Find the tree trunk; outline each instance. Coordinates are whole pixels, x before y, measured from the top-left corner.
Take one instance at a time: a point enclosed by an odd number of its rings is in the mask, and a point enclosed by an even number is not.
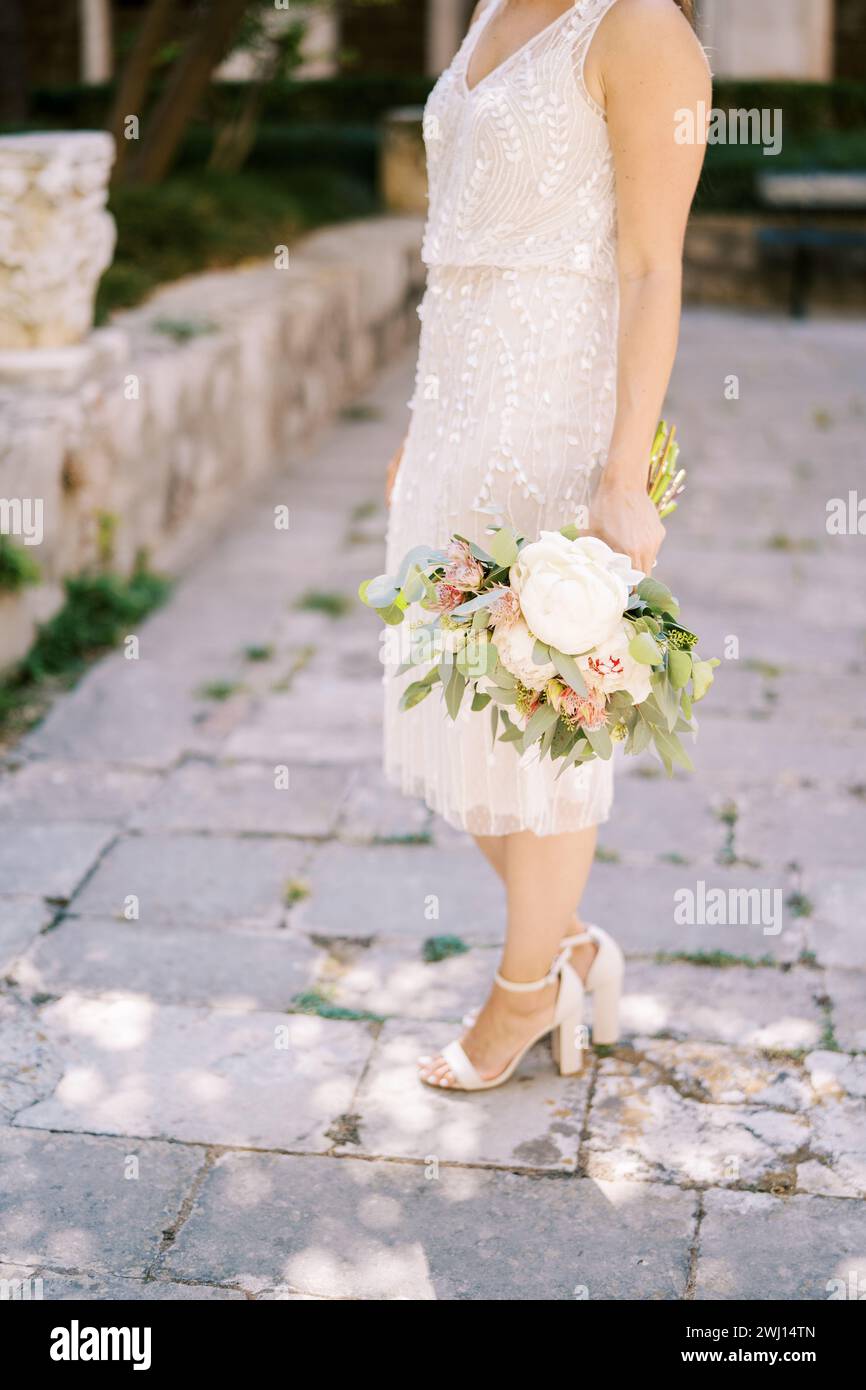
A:
[[[175,0],[151,0],[138,29],[134,45],[122,72],[109,122],[109,129],[115,140],[116,156],[112,177],[115,182],[120,181],[136,143],[125,138],[124,129],[126,117],[136,115],[141,123],[155,56],[167,31]]]
[[[130,175],[137,182],[148,184],[159,182],[169,170],[187,127],[201,101],[215,68],[226,54],[251,0],[211,0],[181,56],[172,69],[163,92],[147,122],[147,128],[139,150],[131,164]]]

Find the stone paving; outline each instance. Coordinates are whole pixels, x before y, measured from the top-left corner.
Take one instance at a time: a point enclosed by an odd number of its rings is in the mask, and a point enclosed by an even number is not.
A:
[[[855,487],[865,419],[862,326],[688,313],[668,412],[680,425],[691,482],[660,567],[723,666],[702,720],[695,777],[665,782],[644,762],[622,767],[616,817],[604,830],[586,909],[620,938],[629,958],[623,1043],[591,1054],[583,1076],[560,1080],[540,1046],[508,1087],[479,1097],[430,1093],[414,1082],[414,1056],[447,1041],[488,983],[502,931],[502,892],[465,838],[384,786],[379,769],[379,671],[375,619],[351,601],[357,582],[382,568],[381,471],[405,423],[412,365],[407,357],[261,496],[239,496],[234,525],[142,631],[139,661],[111,654],[10,754],[0,782],[0,1280],[40,1279],[50,1299],[826,1299],[839,1288],[866,1290],[866,807],[862,537],[827,535],[825,503]],[[699,887],[765,891],[741,926],[701,922]],[[433,962],[426,941],[456,935],[469,949]],[[692,922],[677,920],[681,891],[697,895]],[[273,528],[273,506],[291,506],[290,531]]]

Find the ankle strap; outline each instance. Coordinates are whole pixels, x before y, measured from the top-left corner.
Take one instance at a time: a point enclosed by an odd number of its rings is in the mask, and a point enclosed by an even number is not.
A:
[[[563,938],[560,946],[569,948],[581,944],[592,943],[596,939],[593,934],[597,929],[588,923],[586,930]]]
[[[560,977],[564,966],[567,962],[570,948],[563,943],[563,947],[556,957],[547,975],[541,979],[533,982],[523,983],[509,981],[497,971],[494,977],[496,983],[504,990],[517,993],[531,992],[548,986],[556,982]]]

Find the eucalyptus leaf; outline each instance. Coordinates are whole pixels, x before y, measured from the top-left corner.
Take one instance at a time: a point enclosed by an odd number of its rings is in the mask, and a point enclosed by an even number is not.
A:
[[[679,613],[679,605],[669,589],[659,581],[650,577],[645,577],[637,586],[637,593],[652,609],[658,612],[666,612],[676,619]]]
[[[641,631],[629,642],[629,653],[634,660],[642,664],[651,666],[660,665],[663,659],[663,652],[648,631]]]
[[[668,650],[668,671],[671,684],[675,690],[682,690],[692,676],[692,658],[689,652],[681,650],[671,646]]]
[[[718,664],[718,660],[693,660],[693,699],[696,703],[705,696],[714,680],[713,667]]]
[[[550,704],[542,703],[534,712],[528,722],[525,733],[524,742],[527,748],[537,741],[551,728],[558,722],[559,717],[557,712]]]
[[[447,710],[452,720],[456,719],[460,709],[467,682],[461,672],[455,667],[452,672],[445,691],[445,701]]]
[[[583,733],[597,757],[605,761],[611,759],[613,752],[613,744],[608,729],[604,726],[596,731],[583,727]]]
[[[517,560],[519,551],[515,533],[509,527],[503,527],[495,533],[490,544],[490,554],[497,567],[507,570]]]
[[[579,694],[586,694],[586,683],[574,657],[565,654],[551,646],[550,650],[550,660],[568,685]]]

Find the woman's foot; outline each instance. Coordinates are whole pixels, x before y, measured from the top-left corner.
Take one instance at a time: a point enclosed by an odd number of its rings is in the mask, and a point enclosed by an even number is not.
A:
[[[559,986],[557,982],[526,994],[514,994],[494,985],[489,997],[470,1030],[460,1041],[470,1061],[483,1079],[490,1080],[501,1074],[528,1042],[550,1025],[553,1018]],[[419,1078],[430,1085],[446,1088],[456,1086],[456,1080],[446,1061],[438,1056],[418,1058]]]

